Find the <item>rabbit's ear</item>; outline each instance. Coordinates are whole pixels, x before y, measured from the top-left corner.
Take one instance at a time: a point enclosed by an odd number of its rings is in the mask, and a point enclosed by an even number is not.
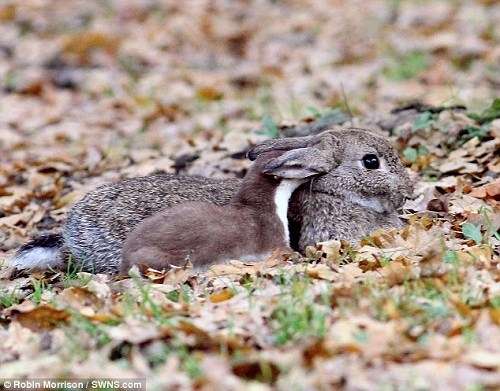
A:
[[[262,170],[263,174],[273,175],[287,179],[302,179],[328,172],[335,166],[333,159],[328,159],[319,149],[311,147],[303,148],[294,149],[268,161],[264,166]]]
[[[282,151],[293,150],[299,148],[303,148],[309,146],[313,142],[314,136],[307,136],[305,137],[293,137],[267,140],[257,145],[250,149],[247,153],[247,158],[253,161],[261,154],[267,152],[274,150],[284,150]]]

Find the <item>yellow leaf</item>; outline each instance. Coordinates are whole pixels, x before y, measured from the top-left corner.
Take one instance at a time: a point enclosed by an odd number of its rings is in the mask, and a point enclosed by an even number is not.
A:
[[[500,308],[491,308],[489,311],[490,317],[491,319],[495,324],[500,326]]]
[[[218,291],[210,295],[209,300],[213,303],[217,303],[229,300],[230,299],[234,296],[234,291],[231,289],[225,288],[223,289]]]
[[[14,4],[10,4],[2,7],[0,7],[0,21],[9,22],[7,21],[12,21],[16,16],[16,7]]]
[[[73,191],[68,193],[61,197],[57,198],[54,204],[55,208],[58,209],[70,204],[74,204],[82,195],[83,194],[79,191]]]
[[[115,53],[119,46],[120,40],[116,37],[101,32],[91,31],[85,31],[85,32],[73,34],[66,38],[63,48],[64,52],[78,56],[82,60],[86,60],[86,58],[92,50],[101,49],[111,53]]]
[[[396,319],[400,318],[400,314],[395,303],[391,300],[388,300],[384,303],[383,308],[384,312],[388,315],[390,319]]]
[[[206,86],[198,89],[197,94],[198,98],[209,101],[218,100],[222,98],[223,97],[223,93],[215,88],[215,87],[210,86]]]

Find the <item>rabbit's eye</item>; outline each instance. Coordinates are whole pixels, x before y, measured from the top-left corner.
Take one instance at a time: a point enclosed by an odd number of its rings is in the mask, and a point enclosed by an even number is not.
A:
[[[377,169],[380,167],[380,163],[378,157],[374,154],[366,154],[362,159],[364,167],[367,169]]]

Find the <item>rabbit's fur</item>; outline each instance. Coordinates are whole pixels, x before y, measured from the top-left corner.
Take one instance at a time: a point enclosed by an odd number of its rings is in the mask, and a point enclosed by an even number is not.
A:
[[[397,211],[412,191],[412,183],[396,152],[384,137],[363,129],[348,128],[341,130],[331,130],[312,136],[269,140],[253,148],[249,153],[249,158],[254,159],[261,153],[271,150],[288,150],[313,145],[328,154],[334,164],[329,173],[301,186],[293,195],[289,209],[292,247],[302,250],[308,245],[328,239],[336,238],[354,242],[378,228],[401,226]],[[119,270],[122,244],[126,236],[139,222],[162,209],[187,201],[207,201],[219,205],[227,204],[242,182],[238,179],[216,179],[165,174],[129,179],[113,184],[104,185],[89,193],[72,208],[63,230],[64,248],[59,255],[69,251],[76,262],[83,265],[84,270],[114,274]],[[359,159],[366,153],[375,153],[381,158],[381,170],[368,170],[362,166]],[[28,268],[33,261],[28,257],[36,242],[36,238],[26,251],[21,248],[13,264]]]
[[[178,176],[171,174],[159,174],[150,176],[127,179],[117,183],[106,184],[89,193],[72,208],[68,214],[67,220],[62,232],[65,244],[76,261],[88,271],[115,274],[120,267],[122,246],[127,234],[143,220],[163,209],[189,201],[204,201],[219,205],[226,205],[235,193],[241,184],[241,179],[218,179],[193,176]]]

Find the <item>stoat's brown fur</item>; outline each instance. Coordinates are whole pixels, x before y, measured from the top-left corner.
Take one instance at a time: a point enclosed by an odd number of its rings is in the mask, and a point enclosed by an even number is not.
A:
[[[274,249],[289,249],[289,241],[287,211],[289,200],[294,190],[308,177],[318,174],[320,170],[310,170],[309,162],[306,156],[309,152],[303,148],[298,152],[300,163],[295,153],[271,150],[259,156],[245,177],[240,188],[226,206],[220,206],[205,202],[188,202],[157,213],[140,224],[128,235],[123,248],[122,257],[121,273],[125,275],[133,264],[139,264],[158,269],[166,269],[173,265],[180,265],[190,261],[196,269],[203,269],[212,264],[224,262],[233,259],[242,259],[248,261],[257,261],[265,259]],[[286,167],[292,161],[292,166]]]

